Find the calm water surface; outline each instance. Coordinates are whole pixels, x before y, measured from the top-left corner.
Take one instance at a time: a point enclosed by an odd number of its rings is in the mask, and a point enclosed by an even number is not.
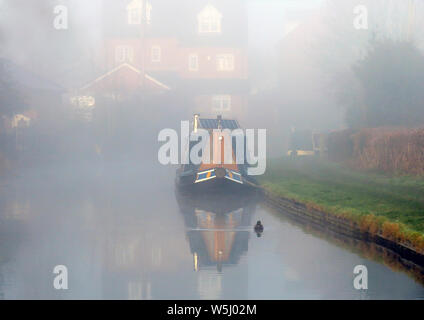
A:
[[[184,196],[175,192],[173,182],[175,168],[145,166],[123,162],[98,167],[89,165],[47,168],[24,172],[12,182],[2,187],[0,201],[0,298],[9,299],[279,299],[424,299],[424,287],[420,281],[423,277],[418,269],[402,267],[401,261],[380,248],[356,241],[334,237],[289,220],[284,214],[274,212],[261,204],[259,199],[234,195],[210,198]],[[358,264],[366,265],[369,273],[369,290],[362,292],[353,289],[353,269]],[[65,291],[53,289],[53,268],[57,265],[64,265],[68,267],[69,289]],[[260,219],[266,228],[260,238],[253,231],[253,224]]]

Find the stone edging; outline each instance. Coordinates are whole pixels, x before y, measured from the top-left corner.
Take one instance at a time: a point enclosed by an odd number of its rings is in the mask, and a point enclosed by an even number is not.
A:
[[[314,209],[309,208],[304,204],[293,200],[280,197],[262,189],[264,196],[264,202],[268,205],[277,209],[298,219],[306,221],[315,225],[320,228],[324,228],[337,233],[360,240],[370,241],[393,251],[403,258],[412,262],[424,268],[424,255],[404,245],[385,238],[380,235],[373,235],[367,232],[360,230],[359,226],[348,219],[340,217]]]

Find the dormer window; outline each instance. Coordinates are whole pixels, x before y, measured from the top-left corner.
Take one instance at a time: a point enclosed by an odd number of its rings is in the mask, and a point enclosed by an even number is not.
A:
[[[141,24],[141,11],[137,9],[131,9],[129,12],[128,20],[128,24],[136,25],[137,24]]]
[[[208,5],[199,13],[198,18],[198,32],[201,33],[220,33],[221,31],[221,25],[222,15],[216,8],[211,5]]]
[[[142,18],[143,4],[142,0],[133,0],[132,2],[128,4],[127,8],[128,18],[128,24],[133,25],[141,24],[142,22]]]

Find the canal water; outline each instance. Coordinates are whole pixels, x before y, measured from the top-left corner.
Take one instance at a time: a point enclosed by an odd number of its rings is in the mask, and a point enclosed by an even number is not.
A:
[[[234,194],[214,197],[189,196],[175,192],[173,182],[175,168],[137,164],[123,161],[101,165],[79,164],[25,171],[8,183],[1,186],[0,207],[0,298],[7,299],[424,299],[423,274],[421,270],[380,247],[330,234],[292,220],[287,216],[268,208],[254,195],[242,197]],[[368,268],[368,290],[356,290],[353,285],[354,275],[353,270],[359,264]],[[56,290],[53,285],[55,275],[53,271],[56,265],[65,265],[68,272],[68,290]],[[266,229],[260,237],[253,231],[253,225],[260,219]]]

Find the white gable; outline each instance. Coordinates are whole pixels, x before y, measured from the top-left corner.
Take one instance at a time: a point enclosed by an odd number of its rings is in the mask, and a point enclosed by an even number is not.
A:
[[[221,25],[222,15],[215,7],[210,4],[208,4],[198,15],[198,29],[199,33],[220,33],[221,31]]]
[[[205,18],[215,18],[220,19],[222,18],[222,14],[213,6],[210,4],[209,4],[198,14],[198,18],[200,19]]]
[[[127,6],[127,10],[136,9],[142,9],[143,7],[143,1],[141,0],[134,0],[130,2]]]

